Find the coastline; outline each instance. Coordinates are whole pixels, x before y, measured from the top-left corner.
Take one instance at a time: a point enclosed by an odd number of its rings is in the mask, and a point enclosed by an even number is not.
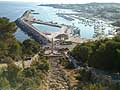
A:
[[[96,18],[88,19],[90,18],[80,17],[76,17],[75,15],[70,17],[73,19],[78,19],[80,22],[79,23],[83,24],[87,26],[87,25],[91,27],[94,26],[94,31],[96,35],[97,35],[98,32],[98,36],[95,36],[96,37],[89,39],[91,38],[87,39],[81,37],[75,36],[73,35],[72,37],[71,34],[72,36],[71,32],[77,27],[73,28],[74,26],[65,25],[63,24],[59,24],[56,22],[57,23],[51,22],[45,22],[41,20],[33,18],[35,20],[30,19],[30,21],[28,17],[28,20],[26,17],[26,20],[31,22],[34,23],[42,24],[58,27],[62,28],[56,32],[51,33],[51,36],[50,34],[46,35],[49,39],[54,38],[56,41],[55,37],[59,36],[61,34],[67,34],[69,38],[68,37],[68,41],[71,41],[75,43],[82,43],[84,42],[94,40],[92,41],[99,39],[109,38],[113,37],[114,33],[113,33],[114,31],[111,32],[111,35],[107,35],[103,33],[102,32],[103,28],[108,28],[106,27],[111,26],[111,30],[115,28],[110,25],[108,25],[108,23],[102,20],[100,20]],[[102,29],[98,31],[97,29]],[[31,17],[33,17],[32,15],[31,13]],[[45,32],[48,33],[50,32]]]
[[[85,12],[81,11],[78,11],[74,12],[70,13],[72,12],[69,13],[63,12],[62,13],[60,12],[55,14],[59,16],[57,17],[61,17],[69,21],[73,21],[78,20],[80,21],[77,23],[85,25],[85,27],[89,26],[90,27],[94,27],[94,32],[92,37],[93,39],[98,38],[106,38],[113,37],[116,33],[116,29],[115,31],[116,27],[112,26],[111,23],[112,22],[114,22],[103,18],[94,17],[90,18],[92,17],[90,16],[85,17],[87,16],[82,14]],[[74,11],[76,11],[71,9],[72,8],[67,8],[63,7],[66,5],[64,3],[62,8],[61,6],[63,5],[58,4],[52,5],[54,4],[47,4],[45,5],[37,5],[40,6],[44,6],[51,7],[55,8],[60,9],[59,11],[62,9],[68,9]],[[74,24],[73,28],[75,26],[77,28]],[[59,6],[56,6],[57,5]],[[55,6],[57,7],[54,7]]]

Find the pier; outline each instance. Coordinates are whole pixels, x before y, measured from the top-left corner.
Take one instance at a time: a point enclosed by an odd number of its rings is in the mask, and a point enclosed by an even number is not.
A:
[[[31,14],[29,13],[31,13],[29,10],[25,12],[22,16],[23,17],[18,18],[15,22],[18,27],[22,29],[20,30],[22,30],[35,40],[41,44],[45,45],[49,43],[51,43],[51,41],[49,37],[47,36],[42,32],[36,28],[32,25],[33,21],[32,23],[33,19],[33,18]]]
[[[20,18],[15,21],[18,27],[19,27],[26,33],[38,42],[42,44],[46,44],[51,42],[51,40],[45,35],[34,27],[26,22]]]
[[[60,40],[67,40],[72,42],[79,43],[83,42],[83,40],[79,37],[78,36],[76,37],[72,36],[75,34],[71,31],[74,31],[74,29],[70,26],[62,24],[60,24],[56,22],[51,21],[47,22],[42,20],[36,19],[38,18],[33,17],[32,12],[31,10],[27,10],[22,16],[15,21],[17,26],[20,28],[21,28],[21,30],[28,34],[28,35],[38,42],[43,45],[49,45],[47,44],[51,43],[51,41],[52,37],[55,41],[59,39]],[[33,26],[34,23],[46,25],[61,28],[56,32],[51,32],[53,33],[46,32],[42,32],[44,31],[40,30]],[[74,37],[76,39],[78,40],[73,40],[72,38]],[[75,30],[77,31],[76,28]]]
[[[47,22],[37,19],[33,17],[31,11],[29,10],[27,10],[22,16],[15,21],[17,26],[31,37],[41,44],[45,45],[49,43],[51,43],[51,38],[46,35],[44,35],[46,34],[41,31],[43,30],[39,30],[32,25],[34,23],[46,25],[50,26],[59,27],[60,29],[57,33],[58,36],[59,34],[63,33],[61,34],[65,33],[65,32],[67,29],[69,27],[61,24],[56,23],[58,22]],[[53,36],[57,36],[55,34],[53,35],[52,33],[51,37],[54,38],[56,38]]]
[[[41,20],[31,20],[32,23],[42,24],[50,26],[58,27],[61,28],[63,26],[61,25],[56,23],[50,22],[45,22]]]

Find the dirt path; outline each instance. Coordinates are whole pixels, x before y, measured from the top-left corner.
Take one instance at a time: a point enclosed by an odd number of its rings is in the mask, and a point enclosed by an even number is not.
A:
[[[51,64],[49,73],[48,78],[48,85],[49,89],[47,90],[70,90],[70,83],[68,77],[67,77],[62,69],[58,63],[59,61],[59,59],[54,57],[55,58],[50,58],[49,60],[50,66]]]

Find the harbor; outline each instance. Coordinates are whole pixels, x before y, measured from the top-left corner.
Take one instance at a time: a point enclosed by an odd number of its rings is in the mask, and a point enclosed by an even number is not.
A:
[[[63,41],[75,43],[82,43],[84,42],[97,40],[107,38],[113,38],[116,33],[116,27],[113,26],[109,23],[103,20],[98,19],[94,18],[88,19],[90,18],[79,17],[70,13],[71,14],[67,13],[67,14],[64,13],[66,16],[74,20],[76,22],[68,24],[63,22],[64,23],[60,23],[53,20],[53,21],[48,20],[50,21],[43,20],[35,16],[37,15],[32,13],[38,13],[31,10],[27,10],[21,17],[16,20],[16,23],[18,26],[19,27],[31,37],[40,43],[45,45],[50,44],[53,37],[54,42],[59,42]],[[45,25],[43,26],[48,28],[48,29],[52,27],[54,31],[51,31],[51,32],[45,28],[47,30],[42,30],[42,28],[38,28],[42,26],[40,25]],[[92,35],[89,38],[83,37],[83,33],[84,34],[87,36]],[[64,19],[69,19],[67,18],[66,18]],[[88,28],[90,30],[87,30]],[[38,15],[41,13],[37,14]],[[85,28],[86,30],[84,30]],[[85,33],[86,32],[88,33]]]
[[[68,25],[76,28],[73,29],[79,28],[80,30],[80,38],[91,39],[95,39],[97,35],[98,37],[99,35],[100,34],[95,34],[97,33],[101,33],[101,29],[102,31],[104,31],[105,35],[102,35],[103,36],[107,36],[110,37],[115,35],[113,34],[117,33],[114,31],[117,30],[113,27],[109,26],[111,22],[105,20],[100,18],[94,17],[90,17],[86,14],[82,13],[82,10],[81,12],[73,11],[69,9],[53,8],[54,7],[44,6],[40,6],[36,5],[39,3],[34,4],[36,3],[32,3],[26,4],[27,3],[20,5],[22,4],[17,4],[18,9],[17,7],[16,9],[16,6],[13,5],[15,4],[9,3],[9,8],[7,7],[6,4],[2,3],[2,4],[7,11],[7,12],[4,12],[4,9],[3,11],[1,7],[1,17],[4,16],[6,16],[10,18],[10,20],[14,21],[18,18],[21,17],[21,16],[24,12],[28,10],[32,10],[32,14],[34,17],[35,18],[45,22],[50,22],[62,24]],[[24,40],[31,37],[29,37],[29,36],[19,29],[18,29],[16,33],[14,34],[16,38],[22,42]],[[35,23],[32,25],[36,28],[36,26],[38,26],[39,31],[44,30],[44,33],[48,34],[53,33],[59,30],[57,29],[53,29],[53,30],[46,26],[46,28],[45,29],[41,27],[39,30],[39,26],[40,27],[39,25],[41,24],[36,25],[35,27],[34,24],[38,24],[36,23]],[[106,23],[104,26],[104,23],[102,28],[100,26],[100,30],[99,27],[99,23],[96,23],[100,20],[102,20]],[[64,14],[64,15],[73,19],[75,20],[68,20],[68,18],[61,17],[56,14]],[[109,33],[113,35],[108,35],[108,34],[107,30],[108,31],[109,29]],[[105,28],[105,30],[103,30],[102,29],[103,28]],[[11,13],[8,14],[8,12],[11,12]],[[48,32],[45,31],[50,31],[50,33]],[[11,8],[11,9],[10,10],[9,9],[10,7]],[[12,9],[13,11],[11,11],[11,10]],[[41,25],[43,25],[42,23]],[[74,27],[73,25],[74,23]],[[107,27],[106,25],[107,23]],[[94,28],[95,26],[95,30]],[[74,32],[73,30],[72,32]],[[100,37],[102,36],[100,35]]]
[[[56,22],[57,23],[51,22],[47,22],[37,19],[32,16],[31,10],[27,10],[21,17],[16,20],[16,23],[18,27],[19,27],[31,37],[37,41],[42,44],[46,44],[50,43],[52,38],[55,40],[53,41],[62,40],[68,40],[72,42],[76,41],[73,39],[71,39],[71,34],[70,32],[74,31],[72,30],[73,28],[71,26],[63,24],[59,24]],[[51,33],[47,32],[42,32],[42,31],[37,29],[37,28],[33,26],[33,23],[41,24],[55,27],[57,27],[60,29],[56,32]],[[79,37],[73,37],[77,39],[77,41],[80,41],[82,39]],[[77,42],[79,43],[81,42]],[[75,32],[74,33],[75,35]]]

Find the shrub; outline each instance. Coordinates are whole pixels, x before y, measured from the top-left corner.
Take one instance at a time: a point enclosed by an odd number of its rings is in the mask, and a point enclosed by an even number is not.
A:
[[[84,86],[83,85],[82,90],[108,90],[107,87],[104,86],[100,84],[89,84]]]

